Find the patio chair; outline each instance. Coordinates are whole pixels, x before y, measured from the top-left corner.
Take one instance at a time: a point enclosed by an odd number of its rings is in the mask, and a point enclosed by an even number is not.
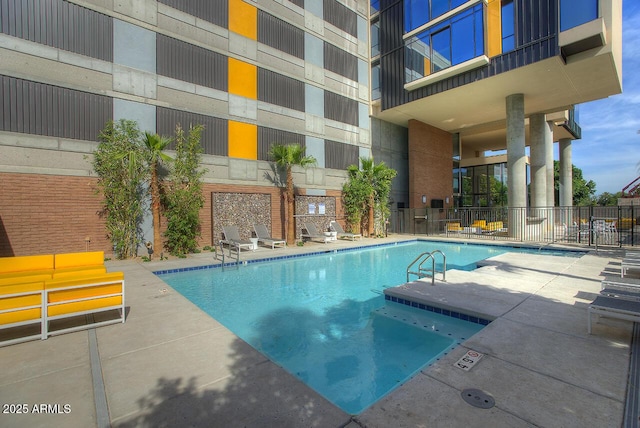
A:
[[[337,233],[338,237],[342,237],[349,238],[353,241],[354,241],[356,237],[362,239],[362,235],[360,234],[356,234],[349,232],[345,232],[341,225],[336,221],[331,221],[330,224],[330,229],[335,232]]]
[[[606,296],[598,296],[594,301],[589,304],[588,311],[588,334],[591,334],[592,328],[592,315],[614,318],[638,322],[640,321],[640,301],[636,301],[632,300]]]
[[[229,251],[231,255],[231,249],[235,248],[238,253],[243,248],[250,250],[254,249],[252,241],[241,239],[238,230],[237,226],[224,226],[222,227],[225,240],[224,238],[222,242],[229,245]]]
[[[308,224],[303,224],[303,228],[308,232],[301,234],[302,238],[306,238],[312,240],[320,240],[324,243],[330,242],[331,237],[323,233],[319,232],[314,224],[310,223]]]
[[[272,249],[274,249],[276,245],[281,245],[286,248],[286,242],[287,241],[271,237],[266,226],[262,224],[254,224],[253,227],[257,238],[259,243],[263,243],[265,245],[271,245]]]

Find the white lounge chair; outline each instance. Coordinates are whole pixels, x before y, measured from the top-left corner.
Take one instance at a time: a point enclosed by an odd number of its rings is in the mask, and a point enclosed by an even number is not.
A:
[[[338,237],[342,237],[349,238],[353,241],[357,238],[362,238],[362,234],[356,234],[348,232],[345,232],[341,225],[336,221],[331,221],[330,224],[330,229],[334,232],[336,232]]]
[[[253,243],[250,241],[241,239],[238,230],[236,226],[224,226],[222,227],[225,240],[224,238],[222,242],[229,245],[229,251],[231,254],[231,249],[234,248],[239,252],[244,248],[250,250],[254,249]]]
[[[591,316],[593,315],[627,320],[636,322],[640,321],[640,301],[631,300],[605,296],[599,296],[588,306],[588,334],[591,334],[592,328],[592,321]]]
[[[319,240],[325,243],[330,242],[331,237],[323,233],[319,232],[314,224],[308,223],[310,224],[304,224],[303,227],[307,232],[302,234],[302,238],[307,238],[313,240]]]
[[[274,249],[276,245],[282,245],[282,247],[286,247],[286,241],[284,240],[271,237],[266,226],[262,224],[254,224],[253,227],[259,242],[263,243],[265,245],[271,245],[272,249]]]
[[[621,278],[623,278],[627,272],[627,271],[632,270],[640,270],[640,260],[639,258],[631,257],[625,257],[621,262]]]

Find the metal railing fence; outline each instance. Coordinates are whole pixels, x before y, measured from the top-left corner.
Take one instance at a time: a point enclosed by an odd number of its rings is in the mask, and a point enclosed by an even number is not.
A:
[[[577,243],[586,245],[631,246],[640,245],[640,206],[614,206],[610,207],[587,206],[583,207],[509,208],[466,208],[448,209],[426,208],[411,208],[392,210],[389,220],[389,232],[423,235],[453,236],[486,239],[498,239],[510,241],[544,243]]]

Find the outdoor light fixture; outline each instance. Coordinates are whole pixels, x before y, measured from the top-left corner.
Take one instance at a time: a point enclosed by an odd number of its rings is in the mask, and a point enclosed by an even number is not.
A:
[[[427,199],[426,195],[422,195],[422,203],[425,204],[426,204],[427,200]]]
[[[150,242],[146,242],[145,246],[146,246],[148,253],[149,257],[151,257],[154,252],[152,243]]]

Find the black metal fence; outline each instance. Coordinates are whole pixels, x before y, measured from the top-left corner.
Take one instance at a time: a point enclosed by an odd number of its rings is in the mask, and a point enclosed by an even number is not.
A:
[[[625,206],[603,207],[590,206],[584,207],[512,208],[470,208],[448,209],[426,208],[399,209],[391,212],[389,231],[399,233],[506,240],[510,241],[544,243],[577,243],[586,245],[625,246],[633,246],[640,245],[640,206]]]

